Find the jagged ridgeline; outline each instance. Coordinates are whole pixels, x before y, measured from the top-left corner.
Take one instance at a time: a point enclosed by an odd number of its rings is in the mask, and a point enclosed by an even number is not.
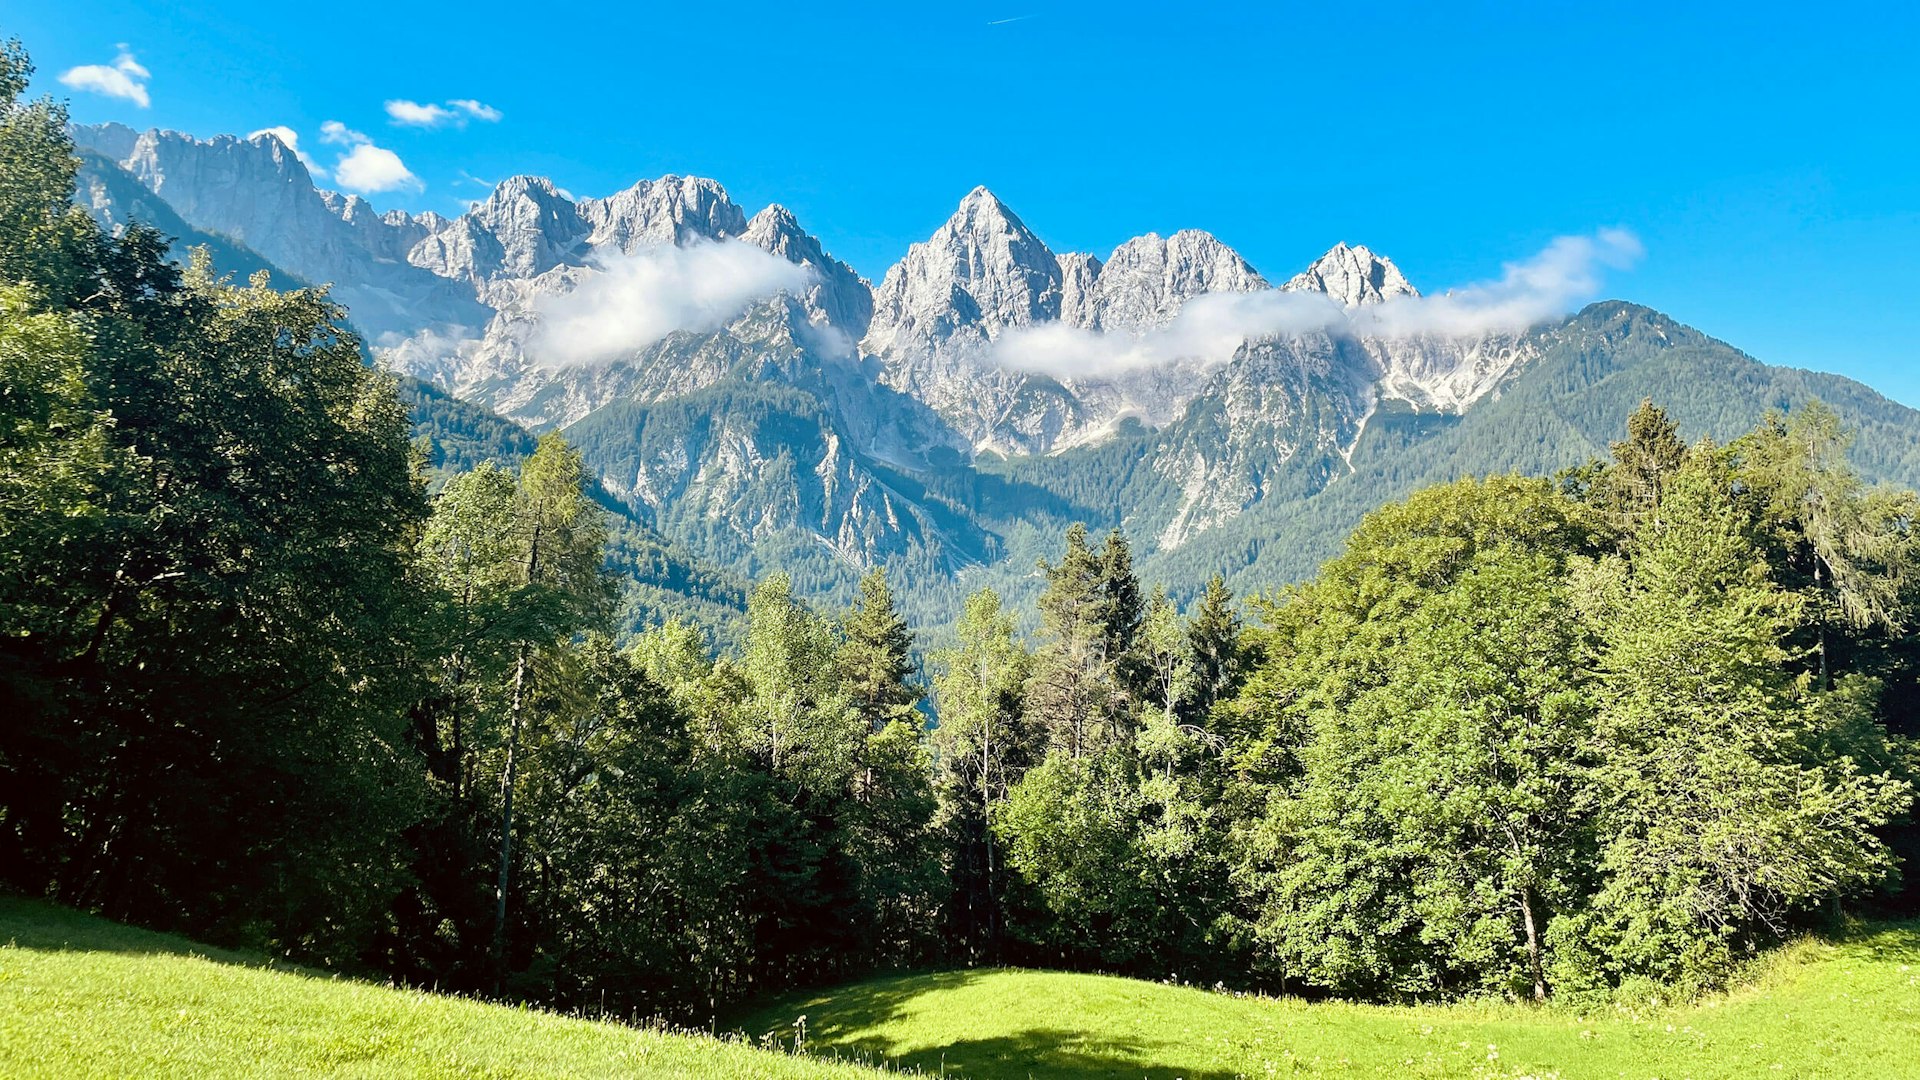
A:
[[[217,264],[241,272],[271,265],[292,281],[331,282],[381,363],[421,382],[407,393],[443,467],[524,453],[531,433],[559,427],[586,455],[665,593],[713,605],[706,620],[739,601],[738,579],[783,569],[803,594],[843,603],[866,568],[887,566],[921,628],[947,624],[966,591],[993,584],[1022,605],[1036,585],[1031,568],[1073,520],[1128,531],[1147,573],[1187,600],[1217,571],[1245,593],[1309,575],[1368,510],[1429,483],[1493,472],[1549,473],[1599,455],[1644,397],[1664,402],[1685,430],[1728,439],[1770,410],[1824,398],[1858,434],[1851,453],[1867,478],[1920,485],[1920,415],[1847,378],[1769,366],[1649,308],[1608,301],[1519,330],[1374,336],[1327,325],[1221,343],[1192,339],[1194,304],[1296,296],[1348,314],[1382,310],[1419,293],[1390,259],[1345,243],[1286,280],[1267,278],[1219,239],[1198,230],[1133,238],[1106,256],[1056,252],[984,187],[872,286],[776,204],[751,215],[712,180],[668,175],[603,198],[576,198],[542,177],[511,177],[461,217],[376,211],[364,199],[319,190],[299,158],[272,135],[207,139],[107,125],[74,129],[88,155],[77,195],[107,224],[143,219],[191,243],[211,243]],[[729,283],[717,291],[663,287],[688,280]]]

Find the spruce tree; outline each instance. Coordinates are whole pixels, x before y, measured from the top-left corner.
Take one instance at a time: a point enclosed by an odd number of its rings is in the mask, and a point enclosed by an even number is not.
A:
[[[1627,422],[1627,439],[1611,443],[1612,462],[1605,467],[1596,492],[1600,505],[1630,531],[1645,517],[1657,514],[1669,484],[1688,456],[1688,447],[1678,435],[1678,425],[1648,398],[1631,414]]]
[[[1871,718],[1873,680],[1848,677],[1830,691],[1810,688],[1785,665],[1787,636],[1805,615],[1808,597],[1767,579],[1764,555],[1735,499],[1731,473],[1722,462],[1698,455],[1674,479],[1659,523],[1643,524],[1626,564],[1607,567],[1589,614],[1601,642],[1592,788],[1605,880],[1573,940],[1591,952],[1588,967],[1603,977],[1636,974],[1710,982],[1725,978],[1754,945],[1779,940],[1796,914],[1868,886],[1888,873],[1892,860],[1875,830],[1912,801],[1911,788],[1872,763],[1896,760],[1897,752]]]
[[[1189,723],[1203,723],[1214,704],[1236,693],[1244,677],[1245,658],[1241,622],[1231,593],[1220,575],[1216,574],[1210,578],[1201,600],[1187,626],[1187,636],[1193,670],[1191,691],[1184,716]]]
[[[1039,602],[1044,643],[1037,652],[1027,691],[1028,710],[1035,724],[1047,733],[1051,747],[1076,760],[1113,744],[1126,705],[1113,650],[1123,624],[1129,638],[1138,620],[1127,623],[1124,618],[1125,589],[1109,579],[1109,569],[1124,570],[1123,580],[1131,580],[1130,567],[1101,557],[1088,546],[1085,526],[1077,523],[1066,532],[1066,547],[1059,564],[1040,564],[1048,585]]]
[[[911,657],[912,635],[903,616],[898,612],[884,570],[876,567],[861,580],[861,597],[843,619],[841,643],[835,660],[853,709],[871,733],[878,734],[894,721],[912,723],[921,692],[911,681],[917,667]]]

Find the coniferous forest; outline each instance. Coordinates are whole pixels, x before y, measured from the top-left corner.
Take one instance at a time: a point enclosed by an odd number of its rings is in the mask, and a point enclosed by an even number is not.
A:
[[[696,1023],[761,994],[892,969],[1016,963],[1378,1001],[1595,995],[1634,981],[1710,989],[1771,944],[1858,913],[1912,912],[1920,599],[1915,493],[1863,485],[1846,462],[1848,432],[1817,402],[1772,417],[1725,446],[1691,439],[1653,402],[1639,409],[1606,458],[1557,476],[1463,478],[1374,511],[1310,580],[1237,597],[1218,580],[1184,610],[1136,572],[1126,536],[1069,528],[1037,570],[1045,585],[1031,612],[980,590],[938,641],[916,641],[884,573],[870,573],[848,611],[816,611],[778,574],[753,584],[737,642],[624,611],[612,521],[578,452],[550,433],[513,463],[416,447],[395,380],[375,369],[325,292],[218,278],[205,257],[176,266],[164,236],[137,226],[109,235],[71,203],[76,163],[61,107],[24,98],[28,61],[16,43],[0,56],[0,865],[10,889],[125,920],[417,985]]]

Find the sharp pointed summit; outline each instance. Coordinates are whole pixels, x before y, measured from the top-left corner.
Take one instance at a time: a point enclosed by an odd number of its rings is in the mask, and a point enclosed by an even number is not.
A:
[[[1291,291],[1318,291],[1348,307],[1380,302],[1400,296],[1415,297],[1420,295],[1390,259],[1377,255],[1363,245],[1350,246],[1343,242],[1337,244],[1303,271],[1281,287]]]
[[[776,202],[763,209],[748,221],[739,239],[812,270],[813,278],[803,299],[811,318],[825,321],[852,339],[857,340],[865,335],[872,316],[872,295],[870,287],[851,267],[827,253],[819,239],[806,232],[791,211]]]
[[[925,242],[913,244],[904,258],[887,272],[875,294],[874,319],[868,338],[873,351],[886,351],[896,346],[918,344],[963,333],[991,339],[1003,329],[1057,319],[1060,314],[1062,272],[1057,256],[990,190],[979,185],[962,199],[953,215]]]

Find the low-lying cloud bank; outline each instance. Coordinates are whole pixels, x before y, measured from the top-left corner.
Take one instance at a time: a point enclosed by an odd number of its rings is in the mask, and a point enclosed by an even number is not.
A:
[[[646,248],[629,255],[604,255],[595,258],[592,272],[570,293],[540,298],[533,307],[541,323],[529,343],[528,354],[544,366],[567,366],[603,362],[637,351],[678,331],[701,333],[716,330],[745,312],[755,302],[783,291],[799,293],[812,281],[812,270],[744,242],[728,240],[677,247],[666,245]]]
[[[1016,329],[997,337],[987,358],[1002,366],[1072,379],[1107,377],[1192,360],[1224,364],[1245,341],[1333,333],[1385,339],[1430,336],[1469,338],[1516,331],[1565,314],[1599,294],[1606,271],[1630,268],[1644,252],[1637,238],[1625,229],[1603,229],[1590,236],[1560,237],[1530,259],[1506,265],[1500,280],[1469,285],[1437,295],[1393,298],[1382,303],[1348,309],[1320,293],[1274,290],[1207,294],[1188,301],[1170,324],[1143,333],[1090,331],[1054,323]]]

